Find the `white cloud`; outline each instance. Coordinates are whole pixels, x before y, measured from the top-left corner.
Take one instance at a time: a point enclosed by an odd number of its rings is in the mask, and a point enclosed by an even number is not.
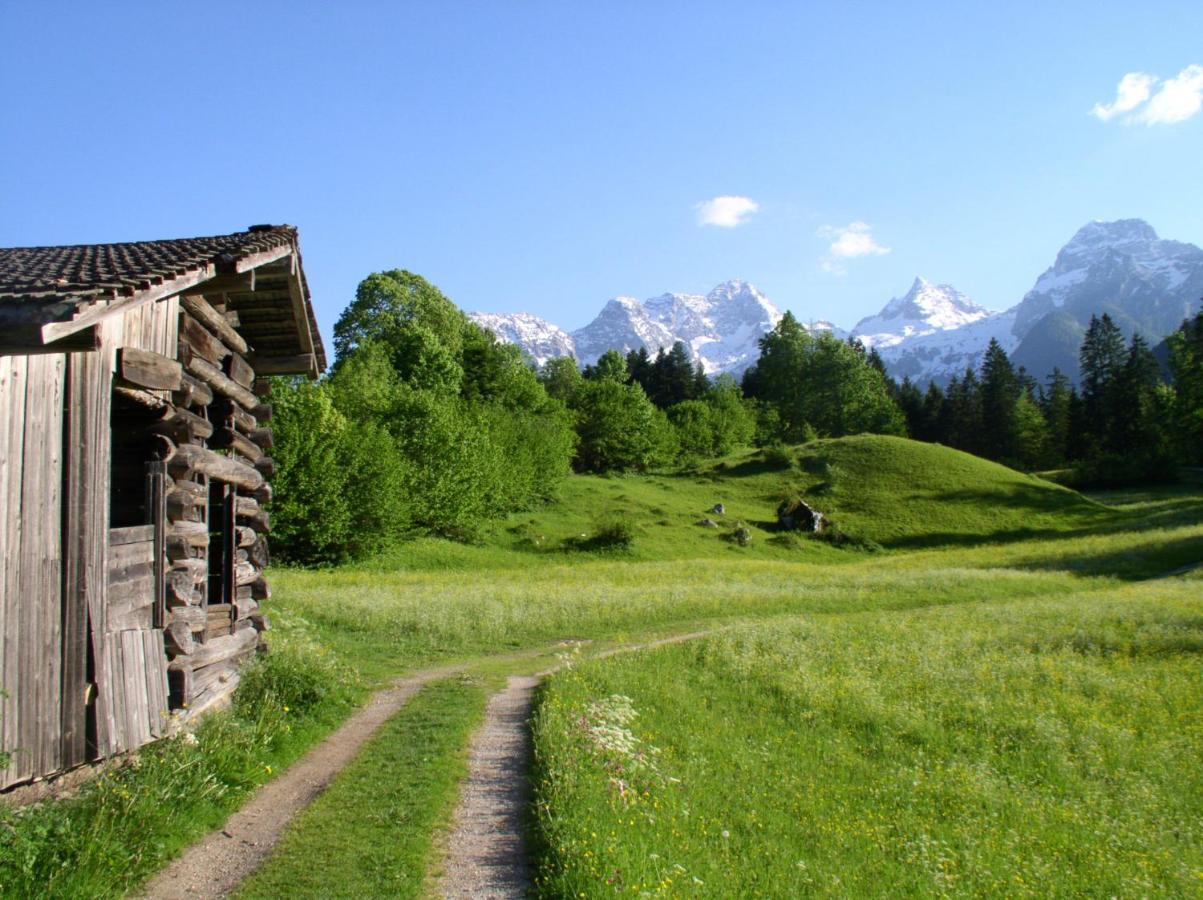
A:
[[[866,256],[888,254],[892,250],[877,243],[872,234],[870,225],[862,221],[855,221],[844,227],[824,226],[818,230],[817,235],[830,240],[829,254],[821,263],[823,270],[835,274],[843,274],[844,270],[839,261]]]
[[[1135,72],[1126,74],[1118,85],[1116,99],[1110,104],[1095,104],[1090,114],[1105,122],[1123,113],[1124,124],[1142,123],[1147,125],[1180,123],[1196,115],[1203,107],[1203,65],[1191,64],[1173,78],[1164,80],[1150,74]]]
[[[698,224],[732,228],[745,224],[749,217],[759,211],[759,204],[748,197],[724,195],[696,204]]]
[[[1115,101],[1110,104],[1096,103],[1091,112],[1101,121],[1108,121],[1118,114],[1129,112],[1149,99],[1152,87],[1158,82],[1157,76],[1136,72],[1125,74],[1119,83]]]
[[[1203,106],[1203,65],[1190,65],[1174,78],[1163,82],[1160,90],[1141,111],[1135,114],[1135,120],[1147,124],[1172,124],[1184,121],[1198,113]]]

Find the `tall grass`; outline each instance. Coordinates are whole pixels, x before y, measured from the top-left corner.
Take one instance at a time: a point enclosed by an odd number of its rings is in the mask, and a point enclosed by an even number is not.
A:
[[[853,896],[939,895],[1090,896],[1193,895],[1203,883],[1203,749],[1203,684],[1198,675],[1203,643],[1203,579],[1176,579],[1095,593],[938,608],[853,613],[741,628],[703,642],[584,665],[551,681],[535,719],[539,827],[544,840],[538,881],[544,895]],[[605,704],[624,703],[634,712],[625,723],[606,720]]]

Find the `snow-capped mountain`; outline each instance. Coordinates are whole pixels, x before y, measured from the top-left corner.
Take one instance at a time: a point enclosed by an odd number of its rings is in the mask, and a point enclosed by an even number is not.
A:
[[[1092,222],[1080,229],[1058,254],[1053,264],[1018,304],[1005,312],[979,317],[956,328],[906,336],[888,346],[877,344],[892,374],[918,381],[942,380],[979,364],[990,338],[996,338],[1014,361],[1042,380],[1055,366],[1076,380],[1080,343],[1091,316],[1108,312],[1127,335],[1137,331],[1156,344],[1199,308],[1199,299],[1203,294],[1203,250],[1191,244],[1159,239],[1153,228],[1140,219],[1109,222]],[[891,301],[880,315],[869,320],[871,331],[897,301]]]
[[[675,341],[682,341],[710,375],[723,372],[740,373],[755,361],[759,354],[758,339],[775,326],[781,315],[777,307],[750,283],[734,280],[719,285],[706,295],[667,293],[640,303],[628,297],[610,301],[594,321],[574,333],[578,362],[590,364],[608,349],[617,349],[624,353],[644,347],[652,356],[662,348],[669,349]]]
[[[1108,312],[1126,334],[1139,332],[1155,345],[1198,309],[1203,292],[1203,248],[1161,238],[1141,219],[1089,223],[1076,233],[1020,302],[1004,312],[992,313],[953,287],[917,278],[905,295],[890,300],[878,314],[861,320],[851,333],[879,351],[894,377],[943,381],[979,364],[990,339],[996,338],[1016,363],[1041,380],[1056,366],[1076,380],[1078,349],[1091,316]],[[651,355],[682,340],[709,374],[728,372],[739,375],[759,357],[758,342],[782,317],[777,307],[750,283],[729,280],[706,294],[667,293],[644,301],[622,296],[610,300],[590,324],[569,334],[554,325],[530,315],[473,314],[472,318],[503,340],[517,344],[540,365],[551,357],[573,355],[581,365],[593,363],[604,351],[646,348]],[[827,321],[807,324],[809,330],[829,330],[841,338],[848,335]]]
[[[527,313],[506,314],[474,313],[468,316],[477,324],[492,332],[501,342],[517,344],[536,364],[541,365],[551,358],[574,355],[575,349],[572,337],[556,325]]]
[[[1015,362],[1042,376],[1056,366],[1077,380],[1079,346],[1091,316],[1108,313],[1127,336],[1137,331],[1155,345],[1199,309],[1203,288],[1203,249],[1188,243],[1160,239],[1152,227],[1140,219],[1093,222],[1080,229],[1058,254],[1052,267],[1045,271],[1016,308],[1015,335],[1019,338],[1013,354]]]
[[[661,349],[669,350],[676,341],[682,341],[709,374],[730,373],[740,375],[759,355],[758,340],[776,325],[782,315],[773,303],[750,283],[735,280],[722,283],[707,294],[668,293],[642,301],[622,296],[609,300],[592,322],[569,335],[552,324],[530,315],[472,314],[472,320],[494,332],[500,340],[518,344],[539,364],[554,356],[573,355],[582,366],[593,363],[607,350],[614,349],[624,354],[644,347],[653,356]],[[811,329],[835,328],[829,322],[815,322]]]
[[[891,299],[879,314],[861,320],[853,329],[852,335],[859,338],[866,346],[875,347],[881,352],[902,342],[906,339],[959,328],[989,317],[992,313],[949,284],[935,285],[917,276],[909,291],[902,297]]]

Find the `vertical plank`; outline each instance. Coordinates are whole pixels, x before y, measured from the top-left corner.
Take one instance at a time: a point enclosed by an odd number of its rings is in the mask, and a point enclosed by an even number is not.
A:
[[[116,340],[122,324],[109,319],[101,330],[102,346],[98,352],[87,356],[86,388],[88,395],[87,419],[84,423],[88,437],[79,472],[83,512],[78,538],[82,542],[81,553],[86,564],[83,570],[88,616],[88,629],[95,669],[93,678],[97,688],[94,706],[90,714],[95,731],[96,752],[100,758],[119,751],[116,740],[119,718],[112,706],[116,701],[114,674],[108,670],[112,657],[107,638],[107,573],[110,475],[109,460],[111,449],[110,411]]]
[[[87,426],[92,395],[88,383],[90,370],[86,363],[90,354],[77,353],[67,356],[65,399],[65,429],[62,548],[63,552],[62,725],[62,758],[66,768],[80,765],[87,760],[88,607],[87,600],[88,586],[84,580],[87,563],[83,533],[86,521],[86,487],[83,482],[89,443],[93,438]]]
[[[25,425],[21,453],[23,461],[20,500],[22,522],[18,560],[19,573],[17,582],[20,688],[17,696],[18,716],[17,745],[20,752],[19,773],[22,778],[44,775],[55,769],[58,753],[58,647],[48,648],[48,636],[57,632],[54,622],[61,615],[59,585],[50,576],[58,571],[57,553],[60,527],[56,507],[58,494],[52,484],[57,477],[57,460],[52,433],[61,427],[60,408],[53,408],[57,356],[49,355],[28,358],[25,388]]]
[[[61,490],[63,383],[64,356],[48,355],[30,358],[27,391],[25,474],[21,501],[26,514],[22,551],[25,587],[21,594],[23,610],[27,612],[31,659],[27,674],[32,672],[34,689],[31,696],[33,714],[28,747],[34,756],[34,776],[48,775],[61,769],[61,618],[62,614],[61,551]]]
[[[164,311],[164,318],[166,329],[163,346],[159,352],[171,358],[175,358],[178,351],[179,307],[179,298],[177,294],[163,301]]]
[[[22,695],[20,647],[20,556],[22,521],[21,494],[23,475],[26,385],[29,357],[0,357],[3,382],[0,403],[5,414],[0,420],[0,439],[6,451],[0,462],[4,472],[0,482],[4,537],[0,550],[3,580],[0,584],[0,606],[3,610],[3,648],[0,672],[0,687],[6,692],[0,704],[0,725],[3,737],[0,748],[13,755],[9,766],[2,775],[5,785],[21,780],[25,767],[23,749],[20,745],[20,699]]]
[[[147,662],[147,692],[150,699],[150,730],[152,738],[159,738],[163,735],[164,718],[168,708],[167,689],[167,662],[163,632],[158,628],[143,633],[144,645],[144,657]]]

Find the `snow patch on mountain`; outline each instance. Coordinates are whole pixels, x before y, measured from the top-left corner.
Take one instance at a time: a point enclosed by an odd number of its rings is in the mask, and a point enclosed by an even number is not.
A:
[[[527,313],[504,314],[486,313],[470,313],[469,318],[478,325],[490,331],[502,342],[516,344],[540,367],[551,358],[575,355],[575,347],[572,337],[561,328],[543,319]]]
[[[917,277],[905,296],[891,299],[879,314],[861,320],[853,329],[852,335],[859,338],[866,346],[878,348],[880,353],[909,339],[960,328],[989,317],[992,313],[949,284],[934,284],[921,277]]]

